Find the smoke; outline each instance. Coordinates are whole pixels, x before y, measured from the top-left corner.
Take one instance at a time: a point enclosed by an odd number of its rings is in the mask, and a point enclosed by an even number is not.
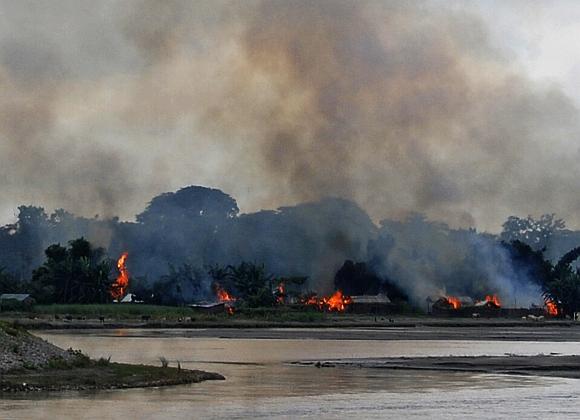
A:
[[[534,304],[541,305],[544,300],[542,296],[542,291],[537,279],[533,278],[525,267],[518,267],[510,256],[508,250],[503,246],[494,241],[490,241],[478,236],[472,235],[470,239],[476,252],[477,265],[481,271],[483,278],[487,280],[487,287],[500,296],[505,306],[520,307],[530,307]]]
[[[21,203],[34,202],[49,207],[65,207],[77,214],[133,217],[153,195],[191,183],[216,186],[236,196],[245,212],[334,196],[355,200],[376,220],[418,211],[456,226],[476,225],[481,229],[496,230],[508,215],[557,212],[573,226],[579,225],[580,198],[573,194],[578,175],[577,150],[572,146],[579,133],[577,110],[562,91],[530,81],[519,67],[493,45],[483,21],[468,6],[452,7],[436,1],[381,2],[369,1],[177,1],[57,1],[48,4],[40,1],[0,2],[0,10],[7,20],[0,31],[0,171],[4,215]]]
[[[423,306],[427,297],[438,297],[447,295],[464,296],[481,299],[490,294],[497,294],[505,306],[520,307],[528,307],[532,304],[539,304],[543,301],[538,273],[533,271],[532,265],[518,263],[510,246],[502,243],[493,235],[479,233],[474,230],[451,229],[445,224],[428,221],[424,216],[415,214],[401,222],[388,220],[383,220],[377,238],[369,242],[368,251],[372,269],[378,274],[407,293],[412,302],[419,307]]]

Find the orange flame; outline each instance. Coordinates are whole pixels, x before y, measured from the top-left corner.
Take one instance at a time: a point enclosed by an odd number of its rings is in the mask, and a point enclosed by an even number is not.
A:
[[[501,302],[498,296],[494,294],[495,295],[486,295],[485,300],[485,301],[494,305],[499,308],[500,306],[501,308]]]
[[[220,303],[221,302],[232,302],[236,301],[236,298],[231,295],[224,289],[220,286],[216,284],[216,295]]]
[[[318,299],[316,295],[314,295],[309,297],[303,302],[303,303],[307,305],[318,305]]]
[[[333,295],[326,297],[319,298],[316,296],[312,296],[305,300],[303,304],[310,305],[316,305],[320,310],[343,312],[345,311],[347,306],[352,303],[352,297],[343,295],[342,291],[338,290]]]
[[[559,314],[559,310],[556,304],[553,300],[549,299],[545,300],[546,310],[550,316],[558,316]]]
[[[284,283],[282,282],[277,286],[276,291],[276,302],[279,304],[284,304],[285,298],[285,292]]]
[[[124,297],[129,284],[129,273],[126,267],[126,260],[128,256],[128,252],[123,252],[117,262],[117,267],[119,271],[119,274],[115,282],[112,284],[110,293],[113,299],[120,300]]]
[[[458,309],[461,307],[461,303],[459,299],[456,297],[451,296],[447,296],[446,299],[449,304],[454,308],[452,309]]]
[[[228,315],[232,315],[236,312],[232,304],[237,300],[234,296],[230,294],[223,288],[219,284],[215,284],[215,288],[216,296],[219,302],[225,303],[225,309]]]

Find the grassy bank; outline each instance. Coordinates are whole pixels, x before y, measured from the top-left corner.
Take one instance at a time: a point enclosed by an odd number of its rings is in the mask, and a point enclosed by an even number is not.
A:
[[[100,389],[146,387],[192,383],[213,379],[224,379],[220,374],[169,367],[163,359],[161,367],[112,363],[107,359],[93,360],[78,351],[62,349],[31,334],[20,326],[0,321],[0,393],[13,392],[46,391]]]
[[[52,305],[36,305],[27,312],[0,312],[0,317],[7,319],[38,318],[48,320],[97,320],[103,319],[117,321],[130,320],[200,322],[225,322],[231,320],[252,320],[288,322],[316,322],[335,317],[348,317],[348,314],[327,314],[311,309],[299,309],[287,307],[263,308],[248,308],[238,309],[234,315],[230,315],[224,312],[215,314],[207,313],[200,313],[188,307],[180,307],[137,304],[54,304]]]
[[[223,376],[215,373],[193,370],[187,370],[170,367],[162,367],[101,362],[97,361],[92,361],[84,366],[62,366],[39,370],[22,370],[3,374],[0,380],[0,392],[24,392],[47,391],[80,390],[115,389],[164,386],[195,383],[207,380],[224,380]]]
[[[59,316],[63,317],[69,315],[76,317],[81,316],[93,318],[104,317],[118,319],[133,319],[146,316],[156,319],[164,318],[169,319],[175,319],[189,317],[193,315],[191,308],[185,307],[161,306],[156,305],[134,304],[55,304],[51,305],[35,305],[29,313],[31,315],[44,315]]]

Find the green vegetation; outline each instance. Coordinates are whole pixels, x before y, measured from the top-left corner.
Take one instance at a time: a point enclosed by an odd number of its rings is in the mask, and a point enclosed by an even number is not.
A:
[[[552,264],[549,260],[544,259],[543,250],[534,250],[531,246],[520,241],[516,240],[511,242],[509,246],[511,257],[515,264],[526,268],[527,275],[531,278],[535,280],[542,290],[545,300],[549,301],[555,305],[559,316],[571,316],[576,312],[580,312],[580,269],[573,267],[574,261],[580,257],[580,247],[574,248],[563,256],[556,264]]]
[[[318,322],[323,321],[329,318],[328,314],[314,310],[303,309],[301,310],[297,310],[274,308],[244,308],[237,313],[235,317],[248,319],[281,322]]]
[[[42,266],[34,270],[30,287],[36,300],[42,303],[104,303],[111,300],[109,291],[113,281],[111,277],[112,260],[105,258],[104,248],[93,248],[89,242],[83,238],[80,238],[69,242],[68,249],[57,244],[51,245],[45,250],[46,260]]]
[[[147,318],[154,320],[165,320],[172,321],[189,318],[193,321],[223,321],[227,319],[257,319],[271,321],[287,321],[304,322],[324,320],[329,315],[309,308],[302,308],[298,309],[283,307],[270,307],[254,308],[244,307],[239,309],[234,316],[223,314],[197,314],[191,308],[140,304],[124,304],[58,305],[36,305],[31,313],[39,316],[46,315],[63,317],[69,315],[75,318],[82,317],[89,319],[96,319],[101,316],[109,319],[124,320]]]
[[[95,318],[100,316],[117,319],[128,319],[137,318],[143,316],[149,316],[156,319],[164,318],[171,319],[176,319],[182,317],[192,316],[192,308],[184,307],[163,306],[142,304],[71,304],[71,305],[57,304],[53,305],[35,305],[32,310],[34,314],[57,315],[63,316],[65,315],[90,317]]]
[[[180,369],[173,367],[163,367],[114,363],[99,361],[91,361],[83,366],[69,366],[53,365],[49,369],[39,370],[25,370],[3,374],[0,380],[0,392],[19,392],[73,390],[102,389],[148,387],[194,383],[206,380],[224,380],[223,376],[215,373],[193,370]]]
[[[65,351],[46,342],[30,334],[22,328],[5,322],[0,322],[0,395],[5,392],[54,391],[63,390],[125,388],[183,384],[212,379],[224,379],[221,375],[207,372],[181,369],[180,363],[177,368],[170,367],[170,360],[164,359],[163,367],[112,363],[109,358],[91,359],[79,350],[69,349]]]
[[[580,269],[572,267],[572,263],[580,256],[580,246],[565,254],[552,269],[548,278],[543,285],[544,294],[545,298],[550,300],[557,306],[559,314],[572,316],[576,312],[580,312]]]
[[[267,273],[264,264],[243,262],[238,265],[229,265],[224,269],[219,270],[219,281],[225,282],[224,287],[229,291],[235,291],[235,295],[242,299],[247,307],[251,308],[272,306],[275,302],[275,298],[272,292],[274,285],[274,279],[272,275]]]
[[[7,322],[1,321],[0,322],[0,331],[4,332],[9,335],[15,337],[21,334],[25,333],[25,330],[20,327]]]
[[[22,293],[22,283],[18,281],[14,276],[7,271],[5,267],[0,267],[0,293]]]

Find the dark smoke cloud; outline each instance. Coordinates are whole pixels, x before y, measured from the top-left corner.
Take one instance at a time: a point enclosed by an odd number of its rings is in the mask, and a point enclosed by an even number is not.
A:
[[[193,183],[216,186],[237,197],[244,211],[275,207],[329,195],[355,199],[375,220],[417,210],[455,225],[472,225],[495,230],[509,214],[556,212],[577,227],[580,201],[573,192],[578,174],[577,149],[572,146],[579,133],[577,109],[561,91],[533,83],[491,44],[484,23],[469,10],[429,1],[384,2],[364,1],[265,1],[261,2],[165,1],[62,1],[49,2],[0,2],[6,25],[0,32],[1,183],[4,215],[24,201],[66,208],[78,213],[132,216],[155,194]]]

